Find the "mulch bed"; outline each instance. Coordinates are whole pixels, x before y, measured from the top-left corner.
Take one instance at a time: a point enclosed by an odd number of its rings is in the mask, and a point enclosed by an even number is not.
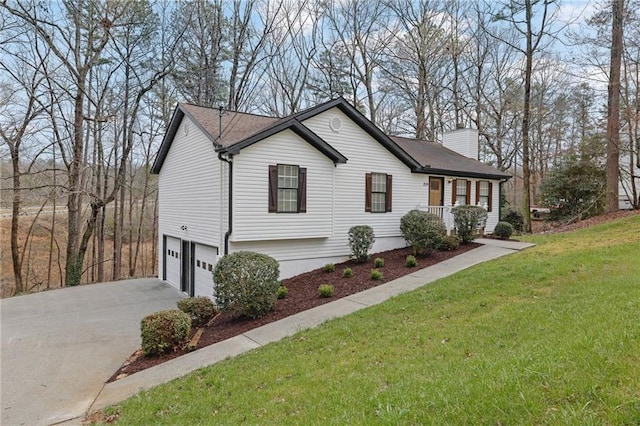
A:
[[[210,325],[204,328],[196,349],[210,345],[244,333],[252,329],[309,309],[362,291],[382,284],[453,257],[480,246],[477,242],[463,245],[452,251],[435,252],[427,256],[418,256],[418,267],[410,268],[405,265],[406,256],[413,253],[409,247],[372,254],[369,262],[361,263],[351,260],[335,265],[335,272],[326,273],[323,268],[315,270],[284,280],[282,284],[289,289],[286,297],[277,301],[274,309],[262,318],[252,319],[229,313],[220,313]],[[117,372],[107,382],[111,382],[185,354],[185,349],[155,357],[143,357],[140,350],[133,354]],[[374,258],[382,258],[386,265],[379,269],[383,274],[383,280],[374,280],[370,278]],[[318,287],[322,284],[330,284],[334,286],[334,295],[330,298],[321,298],[318,293]],[[349,278],[342,278],[344,268],[352,268],[353,276]],[[197,331],[193,329],[192,335]]]

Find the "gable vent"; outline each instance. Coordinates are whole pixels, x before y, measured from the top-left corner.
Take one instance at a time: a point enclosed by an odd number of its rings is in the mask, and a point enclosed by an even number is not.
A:
[[[337,132],[341,130],[343,124],[341,118],[335,116],[330,119],[329,125],[332,131]]]

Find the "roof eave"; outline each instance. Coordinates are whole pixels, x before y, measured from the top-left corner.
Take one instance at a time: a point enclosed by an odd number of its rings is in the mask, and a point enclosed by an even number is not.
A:
[[[164,136],[157,154],[151,169],[151,174],[159,174],[174,137],[184,116],[184,110],[178,105],[175,109],[170,121],[167,131]]]
[[[422,167],[414,172],[418,172],[416,173],[431,174],[458,177],[480,178],[505,181],[510,179],[513,176],[506,174],[497,174],[479,172],[467,171],[453,170],[443,169],[428,167]]]
[[[296,119],[289,119],[278,124],[230,146],[223,149],[224,152],[233,155],[237,155],[243,149],[266,138],[288,129],[291,130],[331,160],[336,164],[343,164],[347,162],[347,158],[312,131],[303,125]]]

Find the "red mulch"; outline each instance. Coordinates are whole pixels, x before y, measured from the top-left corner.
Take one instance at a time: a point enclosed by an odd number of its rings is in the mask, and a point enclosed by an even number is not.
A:
[[[477,242],[463,245],[454,251],[435,252],[427,256],[418,256],[418,267],[410,268],[405,265],[406,256],[413,253],[410,248],[397,249],[370,255],[371,259],[365,263],[358,263],[352,260],[335,265],[335,271],[329,274],[322,269],[312,271],[284,280],[282,284],[288,288],[287,297],[278,300],[274,309],[262,318],[252,319],[229,313],[222,313],[205,329],[196,348],[201,348],[241,334],[252,329],[278,320],[297,313],[362,291],[374,287],[453,257],[480,246]],[[125,363],[109,380],[110,382],[185,354],[187,350],[181,350],[157,357],[144,357],[139,350],[131,356]],[[383,273],[383,280],[372,280],[370,276],[374,259],[379,257],[383,259],[386,265],[379,270]],[[334,295],[330,298],[321,298],[318,294],[318,287],[322,284],[330,284],[334,286]],[[350,278],[342,278],[344,268],[351,268],[354,275]]]

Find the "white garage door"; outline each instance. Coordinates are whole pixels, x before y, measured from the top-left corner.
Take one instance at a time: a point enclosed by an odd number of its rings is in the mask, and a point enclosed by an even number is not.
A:
[[[176,288],[180,290],[181,280],[180,282],[181,274],[181,240],[177,238],[166,236],[166,244],[164,256],[166,268],[166,281]]]
[[[215,247],[196,243],[193,259],[195,263],[194,268],[194,276],[195,296],[206,296],[212,298],[213,296],[213,281],[212,276],[213,270],[217,261],[218,249]]]

